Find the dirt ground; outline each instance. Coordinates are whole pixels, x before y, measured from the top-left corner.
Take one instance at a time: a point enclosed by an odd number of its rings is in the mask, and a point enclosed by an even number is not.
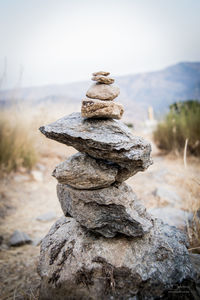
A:
[[[40,247],[32,245],[26,245],[18,247],[9,247],[9,239],[14,230],[18,229],[25,232],[35,241],[40,239],[46,235],[52,225],[62,214],[61,209],[56,194],[56,181],[51,175],[55,165],[62,161],[76,151],[71,148],[50,141],[42,155],[39,164],[34,168],[42,174],[42,180],[33,179],[31,174],[22,169],[18,173],[14,173],[3,178],[0,183],[1,212],[0,231],[0,235],[3,239],[1,246],[0,257],[0,288],[1,292],[0,299],[13,299],[17,300],[22,299],[38,299],[38,290],[40,279],[37,273],[37,263],[39,255]],[[200,161],[194,158],[188,158],[187,164],[187,168],[184,168],[183,159],[174,155],[162,156],[153,144],[153,156],[154,164],[145,172],[140,172],[126,182],[131,185],[134,191],[143,202],[147,208],[166,206],[168,203],[156,198],[154,194],[155,189],[161,186],[171,186],[182,199],[181,203],[177,203],[174,205],[187,211],[192,211],[200,206],[199,191],[200,193]],[[56,212],[56,217],[54,220],[43,222],[36,220],[37,217],[50,211]]]

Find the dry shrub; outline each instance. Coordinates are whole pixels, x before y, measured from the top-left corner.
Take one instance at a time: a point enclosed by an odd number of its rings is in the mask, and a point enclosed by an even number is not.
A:
[[[159,148],[164,150],[168,152],[172,151],[181,152],[183,151],[186,140],[188,140],[188,152],[196,156],[200,156],[200,102],[194,100],[190,100],[185,102],[176,103],[170,106],[170,111],[166,116],[163,122],[159,123],[154,133],[154,138],[155,142]]]
[[[15,171],[21,167],[29,169],[33,168],[40,156],[51,156],[52,152],[55,155],[60,150],[59,144],[46,139],[39,131],[39,127],[54,121],[63,116],[63,114],[68,114],[72,112],[68,107],[55,104],[48,105],[44,105],[20,104],[17,102],[10,107],[5,109],[0,112],[0,171],[1,175],[8,172]]]
[[[191,212],[193,216],[192,219],[186,220],[187,228],[187,233],[189,241],[190,247],[190,251],[196,253],[200,253],[200,196],[199,198],[200,192],[200,181],[198,169],[199,165],[199,162],[197,158],[193,158],[193,166],[196,164],[197,169],[195,173],[194,170],[196,169],[188,167],[182,170],[182,176],[178,178],[177,178],[175,182],[177,186],[181,186],[184,192],[183,202],[182,205],[182,209]],[[192,158],[191,156],[190,161],[191,163]]]
[[[199,198],[200,192],[200,182],[194,178],[192,179],[193,183],[188,180],[188,189],[190,192],[191,197],[188,202],[188,204],[190,207],[190,211],[194,212],[193,213],[193,218],[187,225],[187,230],[190,246],[190,251],[196,253],[200,253],[200,196]]]
[[[16,169],[21,166],[31,169],[36,162],[37,160],[37,153],[35,147],[35,139],[33,133],[31,129],[31,121],[29,117],[26,113],[22,111],[12,107],[12,108],[4,110],[0,112],[0,165],[1,171],[9,172]]]

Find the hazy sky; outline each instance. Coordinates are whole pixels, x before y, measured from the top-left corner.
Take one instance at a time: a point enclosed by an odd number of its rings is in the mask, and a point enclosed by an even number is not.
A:
[[[27,86],[69,82],[89,79],[91,72],[103,69],[111,71],[114,76],[133,73],[156,70],[181,61],[200,61],[200,0],[64,0],[0,0],[0,79],[4,71],[4,66],[6,61],[6,74],[4,78],[3,87],[13,87],[19,84]]]

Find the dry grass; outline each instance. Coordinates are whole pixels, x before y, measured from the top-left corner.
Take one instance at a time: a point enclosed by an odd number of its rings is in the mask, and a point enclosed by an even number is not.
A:
[[[183,151],[186,139],[188,143],[187,147],[189,153],[196,156],[200,156],[200,105],[199,101],[191,100],[184,102],[176,103],[170,106],[170,110],[163,121],[159,123],[154,133],[154,139],[158,147],[163,150],[167,152],[174,151],[182,153]]]
[[[184,167],[184,163],[182,163],[182,168],[178,169],[177,166],[177,173],[174,179],[174,185],[178,187],[182,190],[182,198],[183,200],[181,208],[186,211],[191,212],[193,216],[192,220],[187,220],[187,233],[189,241],[190,247],[190,252],[200,253],[200,216],[198,212],[200,209],[200,171],[199,173],[200,167],[200,163],[199,159],[191,156],[188,156],[188,164],[187,168]],[[172,155],[168,156],[174,160],[175,162],[175,157]],[[176,159],[180,161],[183,158]]]
[[[39,159],[41,155],[51,155],[52,149],[60,147],[54,142],[46,140],[39,131],[38,128],[59,118],[64,110],[68,113],[68,110],[61,107],[53,107],[55,106],[47,107],[28,107],[16,104],[8,109],[5,109],[0,112],[0,175],[12,172],[24,167],[29,170],[34,167],[34,166]]]
[[[163,122],[159,123],[154,133],[154,140],[159,148],[168,152],[172,151],[178,155],[184,151],[184,166],[180,173],[182,176],[177,176],[177,184],[185,190],[187,195],[185,198],[183,209],[192,212],[194,217],[192,221],[188,222],[187,230],[191,248],[191,251],[200,253],[200,217],[197,212],[200,208],[200,179],[199,174],[192,173],[187,167],[186,152],[193,155],[198,156],[200,155],[200,102],[191,100],[184,103],[176,103],[170,107],[170,112],[166,116]],[[197,165],[200,163],[197,160]]]
[[[35,147],[35,139],[31,127],[32,125],[30,120],[27,115],[22,113],[16,109],[8,110],[1,111],[0,116],[0,166],[2,171],[9,172],[13,170],[17,170],[21,166],[31,169],[37,160],[37,153]]]
[[[193,218],[191,222],[188,222],[187,227],[187,232],[189,240],[190,246],[189,252],[190,251],[194,253],[200,253],[200,182],[195,178],[191,178],[191,179],[187,181],[186,186],[189,192],[190,197],[187,202],[186,204],[190,210],[193,214]]]
[[[37,265],[37,261],[38,249],[35,249],[31,246],[27,245],[20,249],[12,249],[8,252],[4,251],[1,255],[1,267],[2,271],[0,275],[1,289],[0,300],[34,300],[38,299],[39,287],[40,282],[40,278],[36,271]]]

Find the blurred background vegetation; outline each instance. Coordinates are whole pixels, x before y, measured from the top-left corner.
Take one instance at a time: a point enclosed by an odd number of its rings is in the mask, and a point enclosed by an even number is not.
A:
[[[189,100],[185,102],[178,102],[170,105],[170,109],[169,113],[165,116],[164,120],[158,124],[156,129],[153,134],[154,140],[157,146],[161,149],[167,152],[174,151],[181,153],[184,149],[186,141],[187,139],[188,143],[187,148],[189,153],[196,156],[200,156],[200,103],[196,100]]]
[[[19,110],[13,108],[9,110],[5,109],[0,112],[0,164],[1,170],[5,172],[15,171],[21,166],[25,167],[29,169],[33,167],[37,161],[37,156],[38,156],[35,145],[35,137],[31,126],[32,121],[26,114],[22,114]]]

